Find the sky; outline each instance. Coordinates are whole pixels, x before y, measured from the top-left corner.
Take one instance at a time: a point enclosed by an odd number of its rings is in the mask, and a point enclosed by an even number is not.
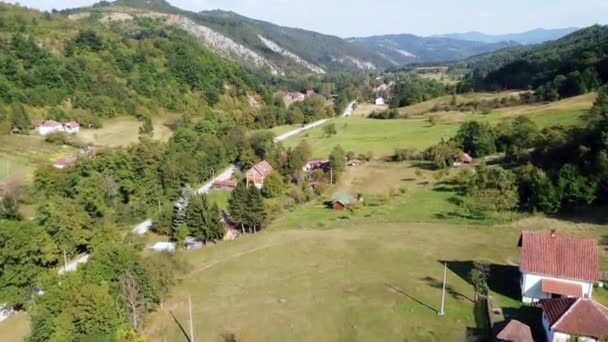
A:
[[[585,27],[594,24],[606,24],[608,20],[608,0],[432,0],[168,0],[173,6],[195,11],[214,9],[230,10],[246,16],[285,26],[297,27],[343,37],[362,36],[395,33],[411,33],[419,35],[427,35],[474,31],[495,34],[521,32],[537,28]],[[47,10],[86,6],[98,1],[94,0],[18,0],[18,2],[29,7]]]

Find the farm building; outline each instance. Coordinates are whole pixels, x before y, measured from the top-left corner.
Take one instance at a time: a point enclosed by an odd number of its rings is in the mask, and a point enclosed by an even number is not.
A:
[[[63,169],[73,165],[76,164],[77,160],[78,160],[77,156],[72,155],[68,155],[61,158],[57,160],[53,163],[53,167],[57,168],[58,169]]]
[[[176,248],[176,244],[172,242],[158,242],[153,245],[150,249],[156,252],[175,252]]]
[[[235,181],[231,179],[226,179],[228,180],[216,180],[213,184],[213,188],[217,190],[225,190],[232,191],[237,185]]]
[[[378,97],[377,99],[376,97],[375,104],[378,105],[385,105],[385,99],[382,97]]]
[[[554,229],[550,232],[522,232],[518,245],[521,249],[521,264],[520,262],[522,300],[527,303],[535,302],[542,299],[561,297],[568,298],[592,298],[593,285],[599,280],[598,249],[596,240],[571,237],[558,235]]]
[[[357,201],[355,197],[349,194],[343,193],[336,193],[330,203],[332,208],[335,210],[346,210],[350,209],[354,207]]]
[[[55,133],[59,133],[63,132],[69,134],[75,134],[79,132],[80,126],[77,122],[71,121],[66,123],[62,123],[52,120],[40,120],[32,122],[40,136],[44,136]]]
[[[308,172],[319,169],[324,169],[328,168],[330,163],[329,160],[311,160],[307,161],[303,168],[303,172]]]
[[[272,174],[273,168],[268,162],[264,160],[255,165],[249,170],[246,173],[246,178],[248,187],[251,184],[255,185],[259,189],[261,189],[264,183],[266,177]]]
[[[509,320],[509,321],[497,324],[495,327],[496,334],[495,341],[500,342],[534,342],[531,330],[529,326],[517,320]]]
[[[585,341],[589,342],[596,341],[603,341],[608,340],[608,308],[598,303],[591,299],[583,298],[554,298],[550,299],[544,299],[538,302],[537,306],[541,308],[543,312],[542,317],[542,324],[547,337],[547,341],[552,342]]]

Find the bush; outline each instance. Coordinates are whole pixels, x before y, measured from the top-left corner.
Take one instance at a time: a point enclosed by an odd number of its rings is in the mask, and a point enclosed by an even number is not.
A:
[[[53,133],[48,135],[45,137],[45,141],[52,144],[61,145],[71,145],[72,143],[71,137],[66,134],[67,133],[61,132],[56,132],[58,133]]]
[[[418,155],[418,153],[415,149],[411,148],[407,148],[405,149],[396,149],[392,157],[392,160],[396,162],[400,162],[404,161],[413,160],[417,159]]]

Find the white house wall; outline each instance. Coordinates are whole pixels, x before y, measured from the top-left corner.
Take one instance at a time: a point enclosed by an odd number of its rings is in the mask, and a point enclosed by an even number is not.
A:
[[[592,296],[593,284],[586,282],[567,280],[559,278],[524,273],[522,276],[522,301],[526,303],[536,302],[541,299],[546,299],[551,298],[551,294],[542,293],[542,280],[545,279],[577,284],[581,286],[584,298],[591,298]]]

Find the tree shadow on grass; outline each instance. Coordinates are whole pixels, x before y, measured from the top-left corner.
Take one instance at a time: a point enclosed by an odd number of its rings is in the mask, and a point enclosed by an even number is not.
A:
[[[471,302],[474,300],[465,295],[459,292],[452,286],[448,282],[446,285],[446,293],[456,300],[467,300]],[[426,282],[428,286],[438,289],[442,289],[443,287],[443,283],[441,280],[431,277],[426,277],[420,279]]]
[[[437,169],[432,163],[426,162],[422,162],[418,161],[420,162],[415,162],[410,165],[414,168],[416,168],[429,171],[436,171]]]
[[[388,288],[392,290],[405,296],[411,300],[424,307],[436,313],[438,312],[438,310],[431,306],[421,301],[405,292],[399,288],[393,285],[387,283],[383,284]]]
[[[519,284],[520,274],[517,266],[508,265],[490,264],[489,269],[488,285],[491,291],[515,300],[520,300],[521,298]],[[441,264],[447,263],[447,268],[472,285],[472,283],[469,275],[474,266],[474,261],[451,261],[439,260]]]
[[[570,222],[577,223],[600,225],[608,225],[608,216],[605,214],[608,209],[605,205],[600,207],[586,208],[580,208],[573,212],[566,212],[550,216],[553,218]]]
[[[180,329],[186,340],[186,341],[191,342],[192,342],[188,334],[182,325],[173,313],[172,311],[169,311],[174,321]]]

